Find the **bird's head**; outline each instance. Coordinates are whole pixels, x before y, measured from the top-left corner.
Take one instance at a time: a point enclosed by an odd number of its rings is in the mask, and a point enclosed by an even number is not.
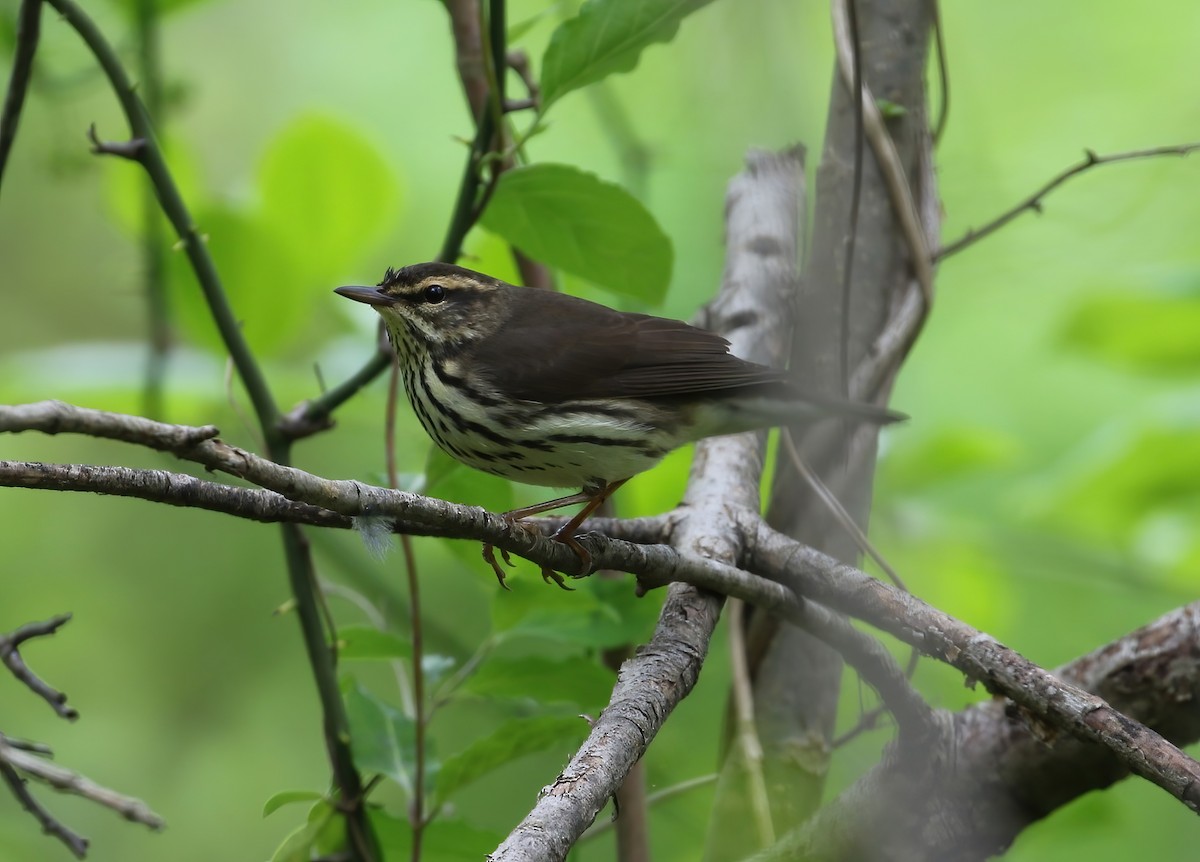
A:
[[[521,290],[489,276],[460,267],[441,263],[423,263],[396,269],[389,268],[377,286],[344,286],[334,289],[339,295],[373,306],[383,318],[393,341],[397,346],[422,347],[427,350],[460,346],[488,335],[504,324],[511,312],[510,292]]]

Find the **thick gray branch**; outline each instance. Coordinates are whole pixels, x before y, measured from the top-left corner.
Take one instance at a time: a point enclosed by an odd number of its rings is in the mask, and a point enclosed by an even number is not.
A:
[[[561,860],[624,779],[677,704],[695,685],[724,599],[682,583],[672,584],[652,642],[623,665],[611,698],[586,741],[556,781],[544,790],[533,810],[491,856],[491,860]],[[786,333],[783,316],[777,312],[794,284],[803,171],[800,152],[779,154],[750,153],[746,170],[731,182],[726,200],[727,264],[720,296],[710,307],[707,325],[730,338],[735,354],[764,363],[779,362]],[[728,528],[740,512],[757,511],[757,486],[762,467],[762,435],[742,435],[707,440],[698,445],[684,507],[679,512],[673,540],[680,548],[732,563],[742,554],[738,533]],[[602,564],[602,568],[630,569]]]
[[[953,733],[944,739],[950,744],[927,751],[923,758],[901,761],[891,754],[804,827],[754,859],[758,862],[790,859],[823,860],[862,859],[871,862],[915,862],[928,859],[983,860],[1003,851],[1025,827],[1082,794],[1105,787],[1129,774],[1128,766],[1108,750],[1054,730],[1006,701],[991,700],[968,708],[953,716]],[[1183,744],[1200,739],[1200,603],[1193,603],[1055,671],[1056,676],[1108,700],[1112,707]]]

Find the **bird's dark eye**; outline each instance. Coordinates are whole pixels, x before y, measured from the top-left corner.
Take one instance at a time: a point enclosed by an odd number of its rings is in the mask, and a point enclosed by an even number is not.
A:
[[[445,288],[440,284],[435,283],[426,286],[423,292],[423,296],[426,302],[433,304],[440,303],[445,299],[446,293]]]

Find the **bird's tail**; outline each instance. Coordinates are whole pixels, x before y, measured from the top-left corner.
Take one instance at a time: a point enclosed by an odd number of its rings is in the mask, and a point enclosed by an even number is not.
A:
[[[856,423],[882,426],[909,419],[906,414],[870,404],[849,400],[836,396],[802,391],[789,386],[786,397],[778,397],[777,393],[714,401],[701,407],[694,428],[694,438],[756,430],[779,426],[810,425],[821,421],[835,419]]]

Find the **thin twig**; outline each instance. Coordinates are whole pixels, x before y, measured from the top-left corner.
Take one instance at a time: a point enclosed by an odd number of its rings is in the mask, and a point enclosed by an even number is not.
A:
[[[263,372],[249,346],[223,288],[213,260],[167,166],[146,111],[116,52],[93,22],[73,0],[46,0],[81,37],[107,76],[129,124],[130,140],[126,145],[105,145],[95,140],[101,153],[116,153],[139,161],[150,179],[162,210],[173,226],[200,285],[207,307],[253,406],[270,458],[280,465],[290,462],[292,441],[276,427],[280,414]],[[321,704],[326,747],[346,824],[349,851],[354,862],[372,862],[381,856],[362,801],[363,785],[351,752],[349,723],[329,646],[333,634],[324,627],[319,606],[319,591],[308,542],[297,525],[285,523],[280,526],[289,583],[295,602],[302,636]]]
[[[780,436],[781,442],[797,474],[803,478],[815,495],[819,497],[841,527],[846,531],[860,551],[866,554],[878,564],[891,582],[899,589],[909,591],[899,575],[868,538],[849,513],[829,488],[809,466],[798,451],[789,429],[784,428]]]
[[[79,713],[73,708],[66,705],[67,696],[41,680],[25,663],[19,652],[21,644],[33,638],[52,635],[71,619],[72,614],[66,613],[42,622],[26,624],[10,634],[0,635],[0,661],[5,665],[15,678],[48,703],[57,715],[68,720],[75,720]]]
[[[1043,198],[1070,179],[1095,167],[1108,164],[1166,156],[1186,156],[1200,149],[1200,141],[1184,144],[1151,148],[1104,155],[1098,155],[1090,149],[1085,150],[1085,157],[1079,162],[1056,175],[1032,194],[981,227],[969,229],[964,236],[941,247],[933,256],[933,261],[939,261],[958,252],[998,230],[1025,211],[1041,212]]]
[[[731,681],[737,740],[740,746],[745,772],[746,785],[758,835],[758,846],[765,847],[775,843],[775,833],[763,769],[763,748],[758,736],[754,706],[754,696],[746,650],[744,605],[739,599],[731,599],[727,604],[726,617],[729,621],[729,646],[731,661]]]
[[[863,79],[862,46],[858,26],[855,0],[834,0],[833,11],[836,18],[840,12],[844,17],[848,38],[851,70],[849,84],[854,101],[854,161],[848,226],[844,246],[841,298],[838,376],[842,393],[849,398],[850,372],[849,364],[851,292],[855,251],[863,184],[864,142],[864,109],[865,83]],[[845,59],[838,56],[844,70]]]
[[[22,109],[30,85],[34,59],[39,41],[40,30],[41,0],[23,0],[18,13],[12,70],[0,118],[0,183],[2,183],[4,172],[14,143]]]
[[[946,127],[950,108],[950,84],[946,46],[942,18],[940,11],[940,3],[935,3],[933,10],[933,30],[935,42],[935,54],[937,65],[938,81],[940,93],[940,103],[936,119],[933,125],[932,135],[935,146],[939,143]]]
[[[277,417],[277,410],[265,379],[243,335],[241,326],[230,305],[212,258],[168,168],[143,105],[116,52],[92,20],[74,0],[44,0],[59,12],[64,20],[79,34],[105,73],[125,115],[130,131],[130,140],[122,143],[104,143],[94,140],[98,153],[118,155],[138,162],[146,171],[163,212],[171,223],[195,273],[211,315],[266,433],[270,434]]]
[[[89,844],[88,840],[72,830],[56,818],[32,795],[25,781],[12,765],[0,759],[0,774],[19,804],[38,821],[44,833],[58,839],[79,859],[85,859]]]
[[[121,794],[97,784],[81,774],[41,757],[12,746],[4,739],[0,737],[0,760],[18,771],[45,782],[57,790],[86,798],[116,812],[128,820],[142,824],[153,830],[160,830],[165,824],[161,817],[155,813],[141,800]]]
[[[169,296],[166,287],[166,246],[162,220],[152,187],[147,183],[142,196],[141,254],[143,269],[142,276],[147,309],[147,329],[149,346],[145,370],[144,399],[144,414],[152,418],[161,417],[164,411],[164,384],[171,341]],[[148,115],[162,131],[165,121],[165,112],[159,38],[159,12],[156,0],[135,0],[134,12],[140,92]]]
[[[406,581],[409,591],[410,636],[412,649],[411,670],[414,734],[414,776],[409,817],[411,829],[411,862],[420,862],[424,831],[428,821],[425,809],[425,781],[427,754],[427,723],[428,715],[426,707],[422,618],[418,571],[411,536],[402,533],[401,540]],[[388,396],[385,408],[385,456],[389,488],[398,489],[399,483],[395,447],[396,416],[398,407],[400,382],[399,364],[394,364],[389,377]]]

